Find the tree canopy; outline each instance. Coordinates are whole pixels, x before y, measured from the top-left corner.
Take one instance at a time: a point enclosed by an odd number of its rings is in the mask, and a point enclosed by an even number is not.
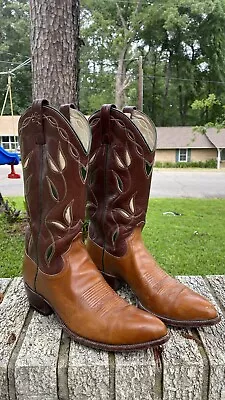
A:
[[[25,0],[0,0],[0,72],[6,72],[11,70],[18,66],[23,62],[30,57],[30,48],[29,27],[30,23],[29,14],[29,3]],[[15,114],[20,114],[27,106],[31,100],[31,69],[29,64],[25,67],[20,69],[15,72],[15,76],[12,76],[13,88],[14,110]],[[2,106],[7,86],[7,74],[5,75],[0,75],[0,109]],[[10,113],[9,101],[6,105],[5,113]]]

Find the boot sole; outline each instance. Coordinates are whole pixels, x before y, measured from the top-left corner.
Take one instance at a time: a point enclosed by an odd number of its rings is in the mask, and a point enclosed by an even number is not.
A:
[[[136,344],[118,345],[112,345],[104,343],[98,342],[93,341],[80,336],[71,331],[65,324],[57,313],[54,309],[44,297],[39,294],[35,293],[25,282],[25,288],[29,302],[30,306],[42,315],[46,316],[50,315],[54,313],[61,325],[63,330],[74,340],[79,343],[86,346],[97,349],[101,350],[117,352],[121,352],[141,350],[147,349],[151,347],[159,346],[165,343],[169,340],[169,334],[159,339],[153,340],[149,342],[140,343]]]
[[[206,326],[211,326],[215,325],[220,322],[221,318],[220,316],[217,317],[213,319],[207,320],[177,320],[168,318],[155,313],[148,309],[144,307],[138,299],[137,300],[137,307],[155,316],[165,323],[165,324],[173,327],[182,328],[189,328],[193,327],[194,328]],[[104,278],[111,287],[116,291],[120,289],[126,282],[123,281],[117,278],[102,271],[101,272]],[[135,297],[136,296],[134,292],[132,291]]]
[[[212,326],[220,322],[221,318],[220,316],[217,317],[213,319],[207,320],[174,320],[157,314],[147,309],[138,301],[137,302],[137,307],[147,312],[149,312],[158,318],[166,324],[172,327],[183,328],[194,328],[206,326]]]

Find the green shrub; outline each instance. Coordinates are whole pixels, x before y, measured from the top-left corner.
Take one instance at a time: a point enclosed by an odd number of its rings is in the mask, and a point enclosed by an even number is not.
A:
[[[155,167],[158,168],[212,168],[212,169],[217,167],[217,162],[215,159],[211,159],[204,162],[203,161],[195,162],[174,162],[176,163],[168,162],[158,162],[160,161],[155,162]]]
[[[21,220],[21,210],[18,210],[17,211],[15,202],[13,201],[10,202],[8,199],[4,200],[1,194],[0,192],[0,214],[3,213],[4,217],[5,217],[7,222],[12,224]]]

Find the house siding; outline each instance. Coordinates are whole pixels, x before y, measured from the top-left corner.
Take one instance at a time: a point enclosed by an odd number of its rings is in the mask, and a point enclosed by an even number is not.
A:
[[[176,162],[176,151],[175,149],[171,149],[167,150],[168,149],[162,150],[163,149],[158,149],[156,150],[155,161],[158,162],[172,162],[172,163]]]
[[[204,161],[202,162],[212,159],[217,159],[217,150],[215,149],[192,149],[194,148],[190,149],[190,161],[193,162]],[[173,163],[176,162],[176,150],[174,149],[157,149],[156,152],[155,160],[159,162],[169,162]]]
[[[217,150],[215,149],[191,149],[191,161],[193,162],[204,161],[202,162],[212,159],[217,159]]]

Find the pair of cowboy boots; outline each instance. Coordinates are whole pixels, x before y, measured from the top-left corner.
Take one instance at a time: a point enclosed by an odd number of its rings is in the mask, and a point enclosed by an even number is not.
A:
[[[141,230],[144,224],[149,194],[156,139],[155,129],[151,121],[143,114],[131,108],[124,109],[131,118],[111,105],[104,106],[89,119],[90,127],[84,116],[72,106],[64,105],[58,111],[50,106],[46,100],[37,100],[21,117],[19,123],[19,131],[24,179],[25,198],[29,220],[29,228],[26,233],[23,272],[25,286],[30,304],[35,309],[45,315],[55,313],[65,331],[79,343],[96,348],[113,351],[127,351],[147,348],[165,343],[168,339],[167,328],[162,321],[175,326],[191,326],[212,325],[219,321],[216,310],[208,301],[164,273],[146,250],[141,239]],[[124,281],[128,283],[139,299],[139,308],[130,305],[117,295],[110,285],[115,289]],[[87,179],[88,183],[87,207],[90,219],[89,235],[86,248],[82,240],[82,229],[85,213]]]

